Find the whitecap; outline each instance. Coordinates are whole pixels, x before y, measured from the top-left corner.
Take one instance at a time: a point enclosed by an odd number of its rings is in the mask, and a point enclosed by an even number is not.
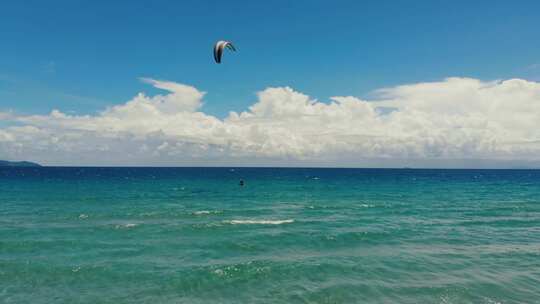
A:
[[[218,214],[222,213],[222,211],[214,210],[200,210],[192,213],[194,215],[203,215]]]
[[[211,211],[206,210],[202,210],[200,211],[196,211],[192,214],[199,215],[206,215],[212,213]]]
[[[120,224],[115,226],[115,229],[123,229],[132,228],[138,226],[138,224],[132,223],[128,223],[126,224]]]
[[[289,219],[285,220],[231,220],[227,222],[234,225],[245,224],[254,224],[273,225],[278,225],[283,224],[292,223],[295,221],[292,219]]]
[[[88,218],[88,215],[84,214],[80,214],[79,217],[80,219],[84,219]]]

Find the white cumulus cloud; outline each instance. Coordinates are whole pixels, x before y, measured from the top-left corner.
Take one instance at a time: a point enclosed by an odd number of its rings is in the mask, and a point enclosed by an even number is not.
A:
[[[436,82],[410,84],[377,90],[375,100],[364,100],[350,96],[335,96],[328,102],[321,102],[288,87],[267,88],[257,94],[257,101],[242,113],[231,112],[224,120],[202,112],[204,93],[194,87],[173,82],[144,78],[143,81],[168,93],[151,96],[140,93],[129,101],[106,109],[96,115],[69,115],[56,110],[47,115],[20,116],[13,113],[0,113],[0,121],[9,122],[0,125],[0,158],[35,160],[50,164],[138,165],[271,164],[298,164],[350,166],[396,166],[412,164],[420,166],[454,166],[456,159],[474,164],[476,159],[502,162],[540,163],[540,83],[518,79],[487,82],[469,78],[450,78]]]

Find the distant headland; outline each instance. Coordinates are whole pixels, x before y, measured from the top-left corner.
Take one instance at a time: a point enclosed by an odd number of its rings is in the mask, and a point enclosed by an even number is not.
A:
[[[41,165],[33,162],[25,161],[10,161],[0,160],[0,167],[41,167]]]

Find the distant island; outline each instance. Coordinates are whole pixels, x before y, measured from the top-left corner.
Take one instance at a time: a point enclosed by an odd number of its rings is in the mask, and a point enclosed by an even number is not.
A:
[[[14,161],[16,162],[10,161],[0,160],[0,167],[41,167],[41,165],[39,164],[27,161]]]

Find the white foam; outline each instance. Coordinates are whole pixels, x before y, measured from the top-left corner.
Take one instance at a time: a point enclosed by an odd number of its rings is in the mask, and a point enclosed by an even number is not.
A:
[[[202,211],[197,211],[193,213],[196,215],[206,215],[212,213],[211,211],[205,210],[200,210]]]
[[[272,225],[278,225],[283,224],[292,223],[295,221],[292,219],[289,219],[285,220],[232,220],[227,222],[234,225],[245,224],[253,224]]]
[[[215,272],[214,273],[220,276],[222,276],[226,273],[221,269],[217,269],[213,271]]]
[[[80,219],[84,219],[88,218],[88,215],[84,214],[80,214],[79,217]]]
[[[214,214],[218,214],[222,213],[222,211],[216,210],[198,210],[200,211],[196,211],[191,214],[196,215],[205,215]]]
[[[118,229],[123,229],[136,227],[139,224],[132,223],[128,223],[126,224],[116,225],[115,228]]]

